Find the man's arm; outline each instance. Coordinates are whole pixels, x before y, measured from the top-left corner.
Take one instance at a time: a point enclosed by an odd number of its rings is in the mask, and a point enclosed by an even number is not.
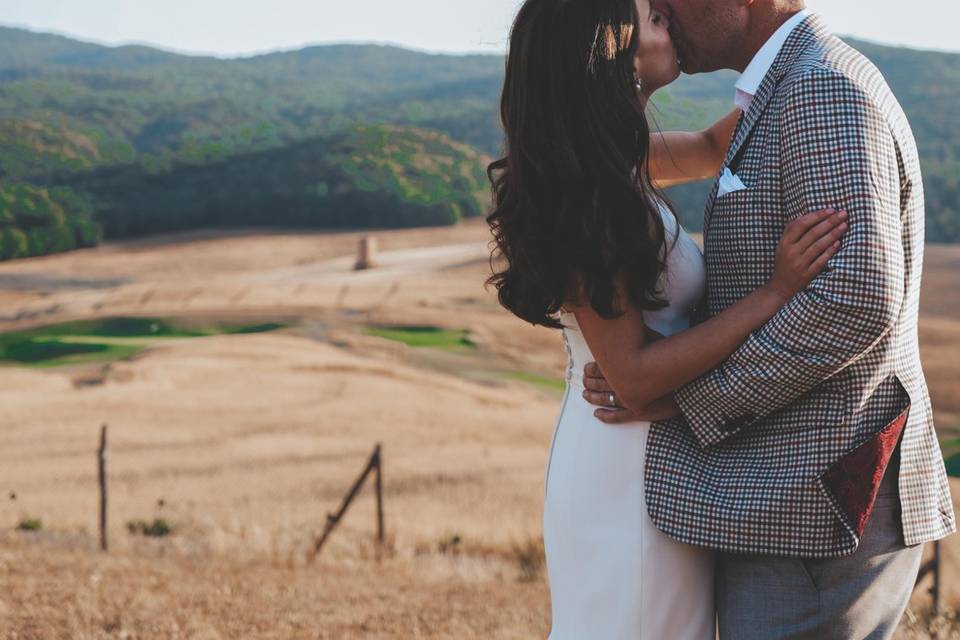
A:
[[[675,392],[675,400],[703,448],[714,446],[788,404],[857,361],[891,330],[899,315],[904,295],[904,254],[901,231],[900,181],[895,141],[877,105],[847,78],[828,69],[816,69],[790,89],[783,122],[782,163],[785,212],[791,220],[807,211],[831,206],[849,212],[849,228],[840,251],[828,262],[828,268],[719,367]]]

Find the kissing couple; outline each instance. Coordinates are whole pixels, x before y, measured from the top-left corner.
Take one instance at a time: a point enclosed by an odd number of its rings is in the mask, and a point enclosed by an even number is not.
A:
[[[567,385],[545,476],[544,538],[552,608],[551,640],[653,640],[882,639],[892,637],[918,576],[923,544],[954,532],[955,517],[918,348],[918,310],[924,246],[924,197],[917,149],[908,120],[881,74],[868,60],[834,36],[797,0],[578,0],[525,0],[512,28],[501,107],[506,155],[489,166],[495,205],[488,219],[495,240],[493,283],[503,306],[525,321],[561,331],[568,355]],[[739,70],[732,113],[701,133],[653,133],[644,114],[651,95],[680,75],[720,69]],[[659,188],[711,176],[716,180],[705,210],[703,251],[683,229]]]

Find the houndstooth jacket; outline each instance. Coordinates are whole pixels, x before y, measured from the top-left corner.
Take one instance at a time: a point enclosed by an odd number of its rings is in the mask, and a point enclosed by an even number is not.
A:
[[[788,220],[831,206],[848,211],[850,226],[841,249],[822,274],[722,364],[674,394],[683,417],[653,424],[649,438],[646,468],[647,503],[651,517],[660,530],[683,542],[731,552],[814,558],[837,557],[855,552],[870,515],[881,477],[899,444],[899,488],[905,541],[908,546],[941,538],[955,530],[955,519],[918,349],[918,312],[924,241],[924,198],[917,148],[907,119],[878,70],[864,57],[827,32],[817,16],[810,16],[791,33],[738,127],[724,163],[749,187],[718,198],[715,186],[705,214],[706,295],[697,319],[719,313],[770,279],[776,250]]]

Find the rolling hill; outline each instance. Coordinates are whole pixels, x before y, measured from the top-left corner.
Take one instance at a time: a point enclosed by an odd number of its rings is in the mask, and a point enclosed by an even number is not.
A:
[[[440,132],[387,125],[354,125],[338,132],[267,149],[240,151],[228,157],[204,162],[180,161],[157,170],[134,164],[107,168],[60,178],[75,192],[87,194],[95,201],[99,220],[107,237],[118,238],[210,227],[397,228],[447,225],[483,213],[486,189],[483,157],[473,147],[455,142]]]
[[[386,46],[348,45],[320,46],[247,58],[223,59],[180,55],[138,46],[108,47],[18,29],[0,28],[0,192],[22,183],[36,189],[41,200],[54,190],[76,206],[79,227],[91,218],[108,238],[212,224],[280,224],[401,226],[450,222],[479,211],[483,156],[498,153],[501,143],[497,103],[503,72],[503,57],[486,55],[432,55]],[[852,41],[879,65],[911,117],[924,160],[928,201],[928,238],[933,241],[960,241],[960,124],[952,115],[953,105],[960,103],[960,55],[915,51]],[[431,196],[406,209],[411,191],[399,179],[341,182],[353,195],[333,214],[319,212],[320,185],[350,174],[351,156],[321,152],[339,135],[351,136],[362,157],[380,153],[378,135],[389,135],[419,148],[414,154],[430,175],[423,177]],[[728,111],[733,74],[683,78],[656,98],[652,116],[665,128],[695,128]],[[705,186],[695,185],[670,192],[686,225],[699,228]],[[34,247],[68,247],[62,224],[58,242],[39,242],[47,227],[24,227],[22,219],[8,215],[0,226],[39,238]],[[390,125],[373,136],[358,133],[362,125]],[[426,131],[439,131],[447,137],[427,144]],[[66,220],[74,216],[74,207],[59,205]]]

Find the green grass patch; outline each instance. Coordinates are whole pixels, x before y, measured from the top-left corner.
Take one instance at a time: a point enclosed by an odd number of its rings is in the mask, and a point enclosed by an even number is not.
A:
[[[25,365],[38,365],[53,366],[67,364],[75,364],[94,361],[121,359],[132,355],[140,351],[141,347],[126,346],[96,343],[74,343],[68,339],[60,340],[53,338],[38,338],[12,344],[3,349],[3,359]]]
[[[960,438],[943,439],[940,444],[944,457],[948,476],[960,478]]]
[[[366,334],[404,343],[413,348],[431,348],[456,350],[465,349],[476,349],[475,345],[468,337],[467,330],[449,330],[427,326],[412,326],[410,327],[372,327],[367,329]]]
[[[278,323],[264,323],[252,325],[232,325],[179,326],[173,321],[156,318],[119,318],[63,323],[0,335],[0,364],[36,367],[48,367],[118,360],[132,357],[148,346],[165,339],[200,337],[223,334],[241,334],[273,331],[286,326]]]
[[[261,324],[245,326],[226,327],[222,328],[220,332],[224,334],[247,334],[271,332],[280,329],[285,328],[286,325],[278,323],[265,323]]]
[[[28,330],[0,335],[0,344],[13,340],[40,337],[57,337],[65,335],[99,337],[187,337],[203,335],[201,331],[180,329],[169,321],[152,318],[127,318],[120,317],[94,320],[78,321],[49,325]]]
[[[950,439],[941,440],[940,444],[942,449],[945,453],[950,452],[955,452],[960,453],[960,438],[952,438]]]
[[[562,378],[547,377],[526,372],[517,371],[508,375],[512,379],[527,383],[548,390],[562,392],[566,389],[566,381]]]
[[[948,438],[940,441],[940,446],[943,454],[948,475],[952,477],[960,477],[960,438]]]
[[[957,454],[950,457],[946,458],[945,462],[948,475],[952,477],[960,477],[960,454]]]

